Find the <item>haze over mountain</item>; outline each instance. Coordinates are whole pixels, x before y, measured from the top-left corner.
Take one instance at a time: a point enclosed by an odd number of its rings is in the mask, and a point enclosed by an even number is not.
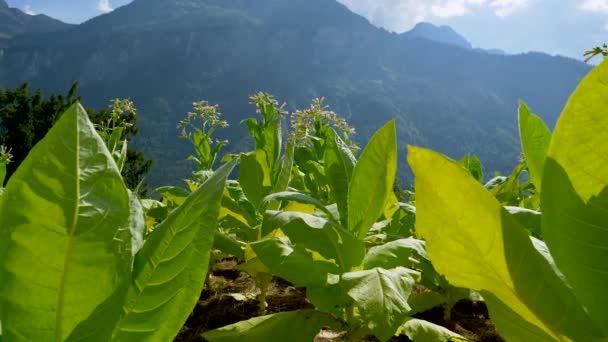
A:
[[[193,101],[204,99],[220,105],[225,118],[233,125],[226,133],[235,151],[249,143],[239,120],[254,114],[247,97],[258,91],[269,91],[287,103],[289,111],[304,107],[315,97],[326,97],[331,109],[347,117],[359,132],[357,139],[363,146],[372,132],[394,117],[397,121],[402,175],[406,175],[405,144],[428,146],[457,158],[468,152],[476,153],[489,171],[508,171],[516,164],[519,153],[517,130],[517,103],[522,98],[552,126],[572,90],[590,69],[582,63],[571,59],[538,53],[503,55],[470,48],[467,40],[448,27],[423,25],[403,34],[392,33],[376,27],[335,0],[136,0],[128,5],[59,32],[47,32],[14,36],[0,52],[0,86],[13,86],[30,79],[34,86],[65,93],[73,81],[81,81],[81,93],[88,105],[100,107],[117,97],[132,97],[139,109],[141,132],[136,144],[157,161],[150,180],[154,184],[165,183],[187,175],[189,147],[177,138],[177,123],[191,107]]]

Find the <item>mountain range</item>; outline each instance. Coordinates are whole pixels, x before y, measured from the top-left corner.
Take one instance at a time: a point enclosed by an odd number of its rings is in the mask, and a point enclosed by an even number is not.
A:
[[[30,33],[50,32],[64,30],[71,26],[58,20],[49,17],[45,15],[29,15],[16,8],[10,8],[8,4],[3,0],[0,0],[0,46],[5,45],[10,39],[19,34]]]
[[[325,97],[330,108],[348,119],[358,131],[357,142],[363,146],[372,133],[390,119],[396,118],[400,148],[400,176],[409,180],[404,150],[407,144],[426,146],[458,158],[470,152],[479,156],[488,172],[508,172],[517,162],[520,152],[517,129],[517,100],[523,100],[552,127],[570,93],[591,68],[578,60],[538,53],[508,55],[498,50],[474,49],[466,39],[448,27],[420,24],[411,31],[399,34],[376,27],[335,0],[139,0],[78,25],[67,25],[44,16],[28,16],[0,1],[0,33],[6,40],[0,47],[0,87],[13,87],[24,81],[48,91],[65,92],[74,81],[80,81],[81,91],[87,105],[95,107],[107,106],[111,98],[131,97],[139,108],[140,134],[134,143],[157,162],[148,181],[155,185],[169,183],[186,176],[191,165],[184,159],[190,152],[189,146],[177,138],[177,123],[191,108],[192,102],[203,99],[220,105],[221,113],[233,126],[224,132],[233,151],[243,150],[251,144],[240,121],[254,113],[247,96],[260,91],[271,92],[292,111],[307,106],[314,97]]]

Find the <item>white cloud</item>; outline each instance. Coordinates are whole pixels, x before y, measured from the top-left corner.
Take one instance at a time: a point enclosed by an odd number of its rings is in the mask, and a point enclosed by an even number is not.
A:
[[[37,13],[30,8],[32,7],[28,4],[26,5],[25,5],[24,9],[24,13],[28,14],[29,15],[36,15]]]
[[[364,15],[371,21],[376,24],[398,32],[405,31],[411,29],[416,23],[434,18],[447,18],[467,15],[483,9],[488,9],[493,12],[496,16],[505,17],[512,15],[526,8],[532,0],[416,0],[338,0],[355,12]],[[608,0],[602,2],[608,3]]]
[[[97,9],[102,12],[107,13],[112,11],[113,9],[111,5],[110,0],[99,0],[97,5]]]
[[[435,16],[441,18],[446,18],[458,16],[462,16],[468,13],[467,1],[463,0],[457,1],[446,1],[445,3],[433,5],[431,8],[431,13]]]
[[[425,1],[413,0],[370,0],[366,1],[358,0],[339,0],[353,11],[366,17],[375,24],[383,26],[390,30],[399,31],[403,31],[411,29],[416,23],[426,20],[430,15],[431,5],[437,2],[436,0]]]
[[[596,13],[600,12],[601,13],[608,14],[608,0],[583,0],[579,7],[582,10],[591,12]]]
[[[506,17],[512,15],[517,12],[521,10],[526,8],[529,4],[530,0],[493,0],[489,5],[493,8],[496,15],[500,17]]]
[[[581,4],[579,5],[579,9],[588,12],[592,14],[600,14],[604,15],[608,14],[608,0],[583,0]],[[608,21],[604,25],[604,31],[608,31]]]

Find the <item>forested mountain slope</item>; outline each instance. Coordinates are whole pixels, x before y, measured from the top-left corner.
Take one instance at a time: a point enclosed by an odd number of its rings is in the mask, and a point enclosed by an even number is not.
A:
[[[0,47],[7,43],[9,39],[19,34],[28,33],[38,33],[58,31],[69,28],[71,25],[62,22],[44,15],[29,15],[16,8],[10,8],[8,4],[4,0],[0,0]]]
[[[62,32],[16,36],[0,54],[0,86],[14,86],[29,79],[35,87],[64,92],[75,81],[81,81],[81,92],[89,106],[105,106],[112,97],[132,97],[139,109],[141,132],[136,144],[157,161],[150,180],[154,183],[168,182],[186,174],[190,164],[183,159],[189,154],[188,146],[178,139],[176,125],[195,100],[206,99],[221,106],[221,113],[233,126],[224,133],[231,141],[230,148],[237,151],[247,143],[240,120],[251,113],[248,96],[258,91],[270,92],[286,103],[289,110],[305,107],[315,97],[325,97],[333,110],[347,117],[359,132],[356,138],[362,145],[372,133],[391,118],[396,118],[401,154],[401,173],[406,176],[405,145],[412,144],[427,146],[458,158],[470,151],[478,155],[488,171],[508,171],[518,158],[517,103],[520,98],[552,126],[568,96],[590,68],[579,61],[537,53],[514,55],[498,55],[456,44],[444,44],[420,35],[391,33],[376,27],[334,0],[136,0],[130,4]]]

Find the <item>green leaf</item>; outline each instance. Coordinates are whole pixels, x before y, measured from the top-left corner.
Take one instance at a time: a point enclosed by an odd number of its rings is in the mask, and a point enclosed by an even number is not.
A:
[[[252,319],[240,322],[207,332],[202,335],[205,339],[211,342],[230,342],[237,341],[260,342],[276,341],[307,342],[313,341],[316,335],[318,335],[322,328],[329,326],[335,327],[340,325],[329,315],[318,311],[310,310],[299,310],[252,318]]]
[[[540,238],[541,234],[541,220],[542,216],[540,212],[519,207],[508,206],[504,208],[517,220],[520,225],[524,227],[529,231],[531,235],[535,237]]]
[[[261,203],[261,208],[270,203],[283,201],[296,202],[313,205],[322,212],[326,214],[329,218],[333,218],[333,214],[327,209],[323,203],[316,199],[305,194],[300,193],[296,192],[287,191],[285,192],[274,193],[265,197]]]
[[[528,167],[531,179],[538,193],[541,193],[541,188],[544,166],[545,161],[551,139],[551,132],[541,118],[531,112],[524,102],[520,102],[519,113],[519,128],[522,147]]]
[[[408,318],[404,324],[399,329],[398,334],[401,335],[401,334],[405,335],[414,342],[431,342],[468,341],[463,337],[443,327],[424,320],[413,318]]]
[[[163,197],[163,203],[171,207],[175,207],[182,204],[185,200],[190,194],[188,191],[182,188],[174,186],[167,186],[163,187],[160,187],[154,190],[158,193]]]
[[[256,209],[259,208],[262,200],[268,192],[267,188],[271,186],[270,181],[270,172],[266,158],[266,153],[262,150],[256,150],[256,151],[241,155],[239,182],[244,193],[247,198]]]
[[[425,249],[425,243],[424,241],[411,238],[406,238],[389,242],[383,245],[377,246],[370,248],[364,259],[363,264],[365,269],[369,269],[377,267],[381,267],[387,269],[395,268],[399,266],[405,266],[409,264],[408,260],[410,257],[418,255],[427,259],[428,259]]]
[[[483,182],[483,168],[481,163],[477,156],[473,155],[467,154],[464,158],[459,161],[459,164],[467,169],[475,179],[481,183]]]
[[[241,260],[245,260],[245,253],[244,251],[245,247],[245,243],[238,241],[227,235],[219,231],[216,231],[214,241],[214,246],[213,244],[214,249],[218,249],[225,253],[235,256]]]
[[[348,307],[353,303],[353,299],[347,295],[340,285],[338,276],[330,276],[328,279],[328,283],[323,286],[310,286],[306,288],[306,295],[310,303],[314,305],[316,309],[325,312],[334,314],[340,316],[344,314],[344,308]]]
[[[368,270],[347,273],[343,275],[340,283],[343,288],[358,306],[361,317],[373,335],[384,341],[391,338],[405,319],[411,309],[408,303],[408,299],[415,282],[411,275],[417,272],[401,267],[388,270],[379,268]]]
[[[281,126],[281,120],[275,120],[270,123],[267,127],[264,127],[263,132],[264,146],[261,147],[266,153],[269,169],[274,169],[275,165],[279,159],[281,148],[282,137]]]
[[[280,170],[278,174],[274,183],[272,192],[274,193],[286,191],[288,189],[291,177],[294,159],[294,155],[295,141],[292,140],[288,143],[285,154],[282,156],[280,164]]]
[[[416,177],[417,232],[426,240],[428,253],[437,271],[444,275],[453,286],[468,288],[485,293],[492,293],[500,301],[509,306],[512,311],[524,321],[513,323],[523,328],[527,325],[534,325],[557,340],[573,339],[578,341],[591,340],[598,335],[598,331],[566,284],[561,281],[549,264],[534,247],[527,233],[488,191],[457,164],[432,151],[410,147],[408,159]],[[495,320],[500,313],[497,308],[489,305],[491,315]],[[497,327],[504,330],[509,327]],[[507,321],[499,318],[501,322]]]
[[[387,201],[392,193],[397,167],[397,149],[395,125],[394,119],[376,132],[362,153],[361,157],[354,169],[348,192],[348,229],[360,239],[364,238],[369,230],[383,212]]]
[[[209,253],[213,243],[213,239],[222,196],[226,179],[237,163],[236,159],[219,169],[194,193],[150,234],[145,244],[136,257],[133,274],[133,280],[123,308],[124,316],[114,330],[113,341],[159,341],[170,340],[176,336],[197,302],[204,284],[209,262]]]
[[[350,180],[356,163],[356,159],[349,148],[336,133],[333,129],[330,129],[326,141],[326,146],[324,156],[324,165],[326,174],[332,191],[336,199],[341,221],[345,227],[348,223],[348,192]]]
[[[303,247],[294,244],[287,238],[275,238],[258,241],[250,244],[251,248],[266,267],[274,274],[292,283],[297,286],[325,286],[327,282],[328,273],[336,274],[340,274],[340,269],[337,264],[319,257],[308,251]]]
[[[35,146],[10,180],[0,201],[0,317],[5,341],[64,341],[78,324],[84,320],[101,304],[113,295],[123,295],[129,281],[132,262],[132,235],[130,217],[129,196],[112,156],[88,119],[84,110],[78,103],[69,108],[41,142]]]
[[[504,205],[509,206],[519,206],[523,198],[523,194],[520,185],[519,179],[522,172],[526,168],[526,163],[522,162],[517,166],[515,168],[509,177],[508,177],[502,182],[495,186],[492,185],[492,183],[486,184],[486,188]],[[502,179],[498,178],[500,183]],[[497,181],[497,178],[493,179]]]
[[[121,150],[116,154],[115,159],[118,168],[121,173],[125,165],[127,158],[128,147],[128,143],[125,139],[122,144]]]
[[[6,164],[2,163],[0,163],[0,189],[3,188],[4,183],[5,179],[7,173]]]
[[[267,211],[262,226],[262,235],[264,236],[279,228],[293,243],[297,245],[319,253],[325,258],[329,260],[334,260],[341,268],[343,272],[360,265],[365,255],[365,246],[363,242],[357,239],[347,231],[328,220],[315,216],[303,213],[295,212],[287,212]]]
[[[123,127],[114,127],[112,130],[107,142],[107,147],[111,154],[115,152],[121,139],[124,129]]]
[[[431,292],[425,292],[417,294],[412,294],[408,300],[408,303],[411,307],[411,311],[407,313],[410,317],[418,313],[424,312],[444,304],[447,302],[447,299],[442,295],[437,292],[433,291]]]
[[[131,281],[125,282],[123,291],[117,291],[96,309],[86,320],[81,322],[72,332],[66,341],[110,341],[112,330],[120,318],[120,314],[123,306],[126,292]],[[133,192],[129,191],[131,213],[130,220],[130,226],[133,234],[132,239],[132,254],[135,255],[140,249],[144,242],[143,236],[146,228],[146,224],[144,214],[144,210],[140,201]]]
[[[605,292],[608,281],[608,212],[608,119],[608,64],[602,63],[589,74],[570,98],[556,127],[546,162],[543,180],[542,205],[543,219],[542,226],[543,236],[560,270],[564,273],[578,298],[585,306],[593,318],[608,337],[608,297]]]

